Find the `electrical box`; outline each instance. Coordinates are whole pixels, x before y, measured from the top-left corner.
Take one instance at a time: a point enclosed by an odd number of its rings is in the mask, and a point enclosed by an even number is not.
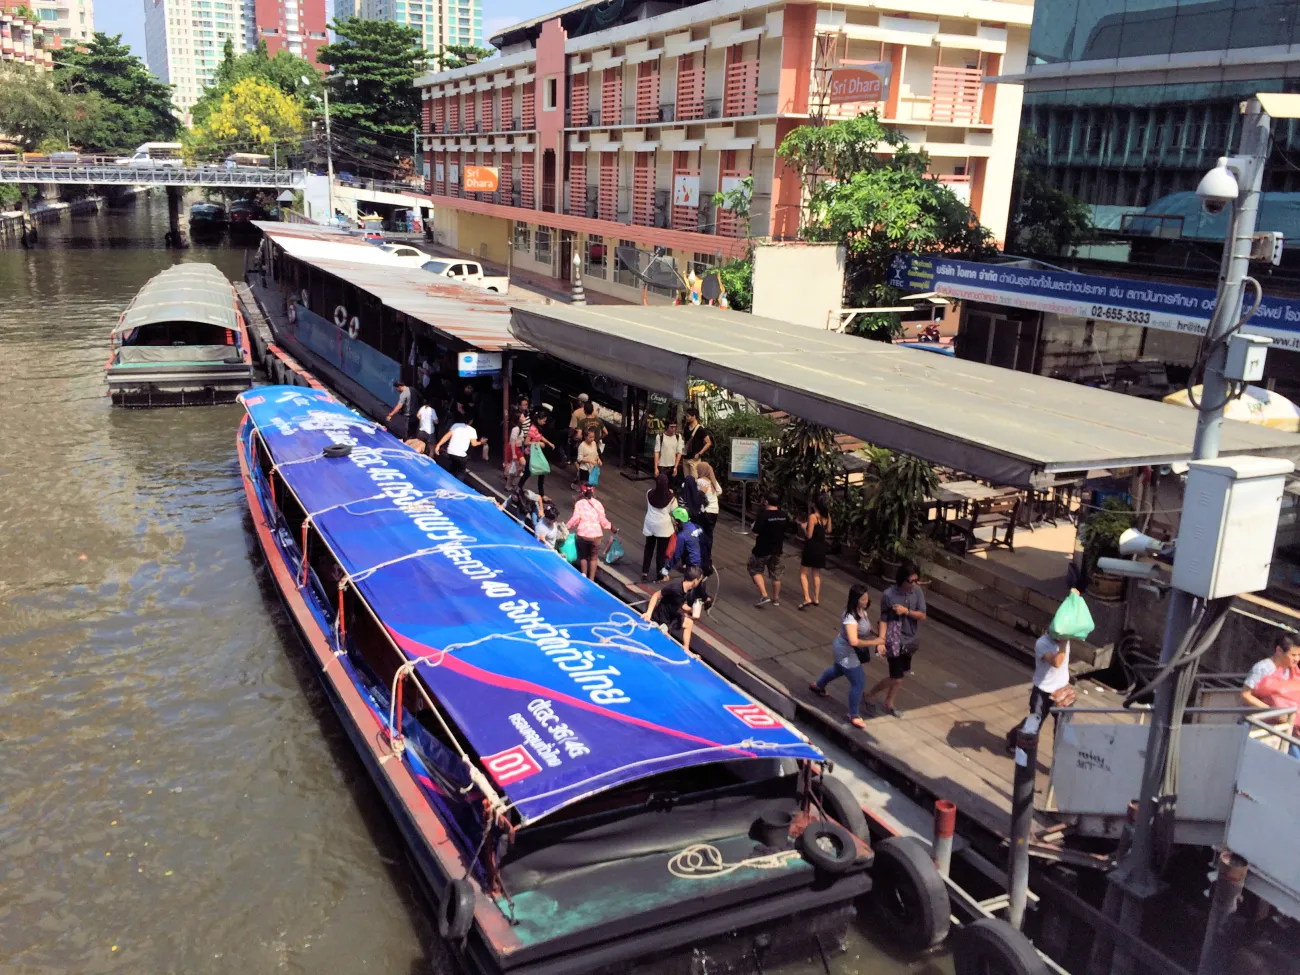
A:
[[[1267,351],[1273,340],[1263,336],[1237,333],[1229,340],[1224,371],[1225,379],[1235,382],[1255,382],[1262,379]]]
[[[1177,588],[1207,600],[1262,590],[1267,585],[1286,475],[1295,469],[1289,460],[1259,457],[1236,457],[1190,462],[1171,582]]]

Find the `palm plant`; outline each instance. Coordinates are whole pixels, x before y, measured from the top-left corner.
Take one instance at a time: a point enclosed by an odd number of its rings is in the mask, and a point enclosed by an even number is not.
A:
[[[938,486],[938,477],[930,463],[914,456],[874,447],[869,449],[876,477],[873,489],[866,498],[866,526],[862,547],[897,560],[914,552],[914,537],[923,525],[920,506],[926,497],[933,495]]]
[[[797,510],[799,501],[809,502],[818,495],[831,490],[843,468],[840,450],[835,440],[835,433],[829,428],[795,417],[782,428],[773,474],[774,483],[788,508]]]

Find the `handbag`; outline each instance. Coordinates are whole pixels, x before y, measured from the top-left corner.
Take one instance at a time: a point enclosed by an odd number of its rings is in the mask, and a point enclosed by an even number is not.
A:
[[[528,469],[530,475],[544,475],[550,473],[551,469],[549,463],[546,458],[541,444],[536,442],[531,445],[529,455]]]
[[[885,656],[892,658],[900,657],[903,652],[903,629],[901,620],[891,620],[886,623],[885,642]]]
[[[577,538],[576,534],[571,533],[565,539],[559,548],[560,554],[571,564],[578,562],[578,554],[576,542]]]
[[[589,486],[597,486],[599,482],[601,467],[599,466],[593,466],[588,473],[588,477],[587,482]]]

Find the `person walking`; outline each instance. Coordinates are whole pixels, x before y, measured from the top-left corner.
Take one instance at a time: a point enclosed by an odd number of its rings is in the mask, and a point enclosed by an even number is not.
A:
[[[711,576],[713,572],[711,555],[714,542],[714,534],[720,511],[720,499],[722,491],[711,465],[701,460],[696,467],[695,484],[704,499],[703,508],[694,519],[704,531],[707,541],[709,554],[704,568],[706,577]]]
[[[829,495],[821,492],[810,507],[807,520],[799,524],[805,537],[800,563],[800,576],[804,602],[797,608],[801,610],[820,605],[821,572],[825,567],[828,548],[827,536],[832,527]]]
[[[1287,707],[1300,707],[1300,644],[1294,636],[1285,632],[1279,632],[1275,642],[1272,655],[1254,664],[1246,677],[1241,694],[1242,703],[1248,707],[1273,709]],[[1287,747],[1291,757],[1300,758],[1300,748],[1292,744]]]
[[[866,726],[859,714],[865,682],[864,664],[869,661],[871,653],[884,654],[885,626],[882,621],[874,637],[869,617],[870,595],[866,585],[858,583],[851,587],[840,627],[832,644],[833,663],[808,688],[821,697],[829,697],[826,685],[839,677],[847,677],[849,684],[848,705],[849,722],[860,729]]]
[[[702,575],[697,567],[689,567],[684,571],[682,579],[668,583],[652,595],[642,618],[659,626],[684,647],[689,648],[693,626],[697,611],[694,606],[700,601],[692,596],[702,584]]]
[[[417,412],[418,428],[417,438],[424,444],[424,451],[425,455],[431,455],[431,449],[436,442],[435,432],[438,421],[438,414],[429,401],[422,404]]]
[[[591,483],[592,473],[595,469],[604,466],[595,437],[595,431],[590,429],[585,432],[584,440],[577,447],[577,486],[582,486]]]
[[[577,404],[572,412],[568,428],[569,433],[568,438],[574,451],[583,438],[582,423],[585,415],[585,406],[588,402],[590,397],[587,393],[580,393],[577,398]]]
[[[697,407],[691,407],[686,410],[685,428],[686,432],[685,446],[683,451],[686,473],[695,475],[698,464],[705,459],[706,455],[712,446],[712,439],[700,422],[699,411]]]
[[[669,541],[676,534],[671,513],[676,506],[676,500],[666,474],[658,474],[654,485],[646,494],[647,509],[643,525],[645,540],[641,580],[648,581],[652,558],[655,563],[656,579],[667,579],[666,561]]]
[[[783,541],[790,520],[788,515],[780,508],[779,495],[770,492],[765,499],[765,506],[754,519],[753,530],[756,540],[747,562],[747,571],[756,586],[759,596],[755,606],[763,607],[769,604],[779,607],[779,597],[783,567]],[[764,579],[764,571],[771,580],[771,593],[770,598]]]
[[[399,381],[395,381],[392,386],[398,393],[397,402],[393,409],[386,415],[385,420],[386,425],[392,422],[394,417],[400,413],[406,423],[401,433],[405,433],[409,428],[408,414],[410,409],[411,393],[409,387]]]
[[[525,484],[530,476],[537,477],[537,493],[540,497],[545,495],[544,487],[545,477],[550,471],[551,467],[546,448],[555,446],[547,437],[537,422],[530,422],[524,440],[524,452],[527,464],[526,472],[522,478]]]
[[[924,594],[919,585],[919,575],[916,565],[905,561],[897,572],[895,583],[882,594],[881,618],[886,624],[885,654],[888,665],[888,676],[877,683],[866,695],[866,703],[874,710],[876,696],[883,691],[885,695],[883,706],[884,712],[897,718],[903,718],[903,712],[895,707],[896,697],[906,675],[910,671],[912,658],[918,647],[918,624],[926,618],[926,604]]]
[[[679,506],[672,511],[672,517],[675,523],[676,535],[676,544],[669,564],[670,568],[683,568],[694,567],[702,571],[707,560],[706,541],[703,530],[693,522],[687,509]]]
[[[526,479],[527,457],[524,451],[524,441],[525,433],[531,424],[527,410],[521,405],[520,411],[515,414],[510,430],[505,451],[504,482],[507,494]]]
[[[434,449],[434,457],[441,455],[443,447],[447,448],[446,461],[442,466],[460,480],[464,480],[467,468],[468,451],[472,447],[480,446],[487,441],[479,439],[471,417],[463,421],[454,423],[438,442]]]
[[[599,559],[599,550],[605,530],[616,531],[608,520],[602,503],[595,498],[593,488],[589,485],[581,488],[580,495],[572,515],[566,524],[568,528],[575,531],[579,571],[589,579],[594,580]]]
[[[656,438],[654,448],[654,469],[656,473],[666,473],[672,480],[674,484],[678,483],[683,445],[683,441],[678,432],[677,423],[673,421],[667,424],[664,430]]]
[[[1049,630],[1038,638],[1034,646],[1035,667],[1029,699],[1029,715],[1010,730],[1006,737],[1005,747],[1008,754],[1014,754],[1018,732],[1032,719],[1036,719],[1036,727],[1040,729],[1056,703],[1066,706],[1071,703],[1065,695],[1074,693],[1069,688],[1069,665],[1070,641]]]

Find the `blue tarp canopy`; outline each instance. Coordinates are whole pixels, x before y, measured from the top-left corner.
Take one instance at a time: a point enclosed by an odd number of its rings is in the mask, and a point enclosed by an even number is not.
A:
[[[783,757],[818,760],[823,757],[801,735],[571,567],[554,551],[532,540],[494,504],[320,390],[272,385],[240,396],[277,467],[356,587],[423,680],[490,777],[527,824],[587,795],[667,770],[747,757]],[[327,459],[321,452],[335,442],[352,444],[349,456]]]

